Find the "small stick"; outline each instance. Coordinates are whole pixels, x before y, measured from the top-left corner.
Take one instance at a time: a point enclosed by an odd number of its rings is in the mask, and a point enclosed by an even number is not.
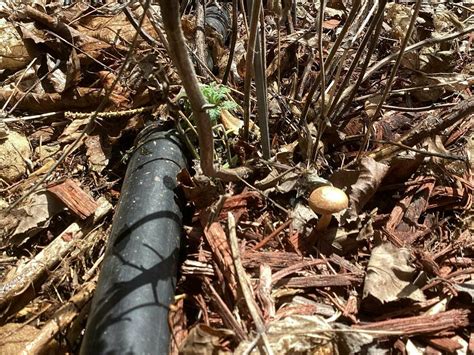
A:
[[[379,8],[370,25],[363,39],[360,47],[350,67],[338,92],[337,93],[333,103],[329,109],[328,116],[334,120],[333,114],[339,114],[339,108],[343,107],[342,112],[347,109],[363,79],[363,75],[366,71],[373,53],[378,43],[377,40],[378,39],[383,26],[383,20],[384,10],[388,0],[382,0],[378,4]],[[360,73],[356,83],[351,86],[351,91],[345,90],[346,86],[348,85],[353,72],[358,65],[360,57],[364,51],[366,45],[369,40],[371,38],[364,62],[360,68]],[[350,96],[345,105],[344,106],[344,101],[347,95]]]
[[[322,137],[323,132],[328,124],[326,121],[325,109],[326,87],[326,80],[325,65],[323,47],[323,28],[325,5],[325,0],[320,0],[319,19],[319,24],[318,47],[320,66],[320,114],[316,141],[314,145],[312,145],[312,149],[309,153],[307,164],[308,170],[313,160],[316,161],[319,151],[319,143]]]
[[[437,103],[428,106],[418,107],[405,107],[386,105],[382,105],[382,108],[385,109],[403,112],[421,112],[435,110],[443,108],[455,106],[456,104],[457,103],[436,104]]]
[[[430,136],[447,128],[455,124],[465,118],[468,118],[474,114],[474,97],[471,97],[466,100],[462,101],[452,108],[448,109],[448,112],[440,118],[437,116],[430,116],[397,141],[408,146],[412,146],[422,141]],[[385,147],[369,153],[369,156],[377,160],[386,159],[399,151],[401,147],[394,146],[390,147]]]
[[[238,0],[232,0],[232,29],[231,42],[229,52],[229,56],[225,71],[223,77],[222,82],[223,86],[227,84],[228,79],[231,69],[237,41],[238,37]]]
[[[126,17],[130,23],[131,23],[135,30],[139,32],[141,37],[148,43],[151,47],[156,48],[161,44],[156,40],[147,32],[142,28],[139,25],[133,14],[127,5],[123,7],[123,11]]]
[[[281,7],[279,13],[278,11],[277,22],[277,52],[278,50],[277,57],[277,66],[278,64],[277,73],[277,79],[278,93],[281,94],[281,19],[282,21],[281,12]]]
[[[349,14],[348,18],[334,44],[331,49],[326,61],[327,66],[330,67],[331,63],[345,36],[350,28],[360,6],[361,0],[356,0]],[[320,81],[317,77],[307,96],[300,120],[300,124],[306,120],[309,109],[313,100],[313,97],[317,89]],[[363,46],[361,43],[361,47]],[[350,76],[350,74],[347,75]]]
[[[241,11],[243,15],[243,20],[244,26],[248,37],[249,35],[249,26],[247,20],[247,16],[245,8],[244,0],[239,0]]]
[[[47,73],[46,73],[35,81],[25,92],[22,92],[22,95],[9,110],[9,114],[11,114],[27,96],[27,95],[35,89],[37,85],[43,81],[46,77],[52,73],[59,67],[60,63],[59,59],[55,64],[53,68],[49,69]],[[15,90],[13,90],[9,99],[14,96],[15,92],[16,89],[17,91],[17,87],[15,87]]]
[[[262,155],[264,159],[269,160],[271,156],[271,150],[269,132],[267,87],[265,49],[264,15],[262,10],[260,13],[260,31],[257,30],[256,47],[259,49],[256,49],[254,64],[255,79],[255,83],[257,100],[258,120],[261,136]]]
[[[255,51],[255,47],[257,39],[257,31],[259,16],[262,0],[254,0],[251,12],[250,27],[248,36],[248,40],[246,56],[245,81],[244,82],[244,100],[243,104],[244,114],[244,125],[243,136],[244,140],[248,140],[249,136],[250,114],[250,97],[252,73],[252,69],[254,64]]]
[[[465,79],[455,80],[442,83],[428,85],[426,86],[416,86],[393,90],[390,91],[389,95],[402,94],[413,91],[420,90],[428,91],[432,88],[441,87],[447,86],[464,82],[468,83],[474,80],[474,76],[472,76]],[[372,97],[380,95],[380,93],[375,93],[360,96],[354,99],[354,101],[363,101]]]
[[[287,227],[289,226],[292,221],[291,217],[290,219],[283,223],[277,228],[262,240],[257,244],[251,248],[254,251],[256,251],[264,246],[272,239],[276,236]]]
[[[254,322],[257,331],[261,336],[266,350],[268,354],[273,354],[272,350],[265,332],[265,326],[260,312],[252,295],[252,291],[244,268],[242,264],[238,243],[236,231],[236,226],[235,219],[232,213],[228,211],[229,243],[232,255],[238,282],[249,312]]]
[[[453,155],[434,152],[429,151],[420,149],[418,149],[405,145],[402,143],[383,140],[375,140],[371,139],[372,142],[382,144],[393,145],[401,148],[407,150],[415,152],[423,155],[443,158],[445,159],[461,161],[466,161],[467,158]]]
[[[260,190],[254,186],[249,183],[239,176],[238,175],[238,179],[244,183],[247,186],[261,194],[264,198],[271,202],[278,208],[288,215],[289,215],[290,212],[289,211],[274,200],[271,198],[265,195],[263,191]]]
[[[196,0],[196,35],[195,37],[197,57],[200,59],[199,64],[197,67],[197,71],[199,75],[206,77],[206,71],[203,66],[207,67],[206,63],[205,48],[205,35],[204,31],[205,21],[205,5],[202,0]]]
[[[5,111],[10,101],[14,96],[15,95],[17,90],[18,90],[18,86],[21,82],[23,79],[23,78],[27,72],[33,65],[36,61],[37,58],[34,58],[23,71],[15,85],[14,90],[12,90],[11,94],[7,100],[5,102],[0,112]],[[33,85],[36,86],[36,84]]]

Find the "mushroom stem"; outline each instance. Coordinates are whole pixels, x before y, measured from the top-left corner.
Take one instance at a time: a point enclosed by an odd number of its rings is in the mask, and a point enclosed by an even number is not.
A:
[[[316,230],[318,231],[322,231],[326,230],[331,221],[332,217],[332,214],[322,214],[316,226]]]

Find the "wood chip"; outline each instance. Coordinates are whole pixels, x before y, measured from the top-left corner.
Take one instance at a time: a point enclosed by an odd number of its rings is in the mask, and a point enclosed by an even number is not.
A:
[[[53,194],[67,206],[69,210],[84,220],[90,216],[93,215],[98,206],[92,197],[87,193],[72,179],[67,179],[59,183],[47,186],[47,190]]]

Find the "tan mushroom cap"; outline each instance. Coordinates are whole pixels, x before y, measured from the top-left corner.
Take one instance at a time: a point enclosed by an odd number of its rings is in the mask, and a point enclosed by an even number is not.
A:
[[[323,186],[314,190],[311,194],[308,201],[311,208],[315,213],[324,214],[331,214],[339,212],[347,208],[349,203],[348,197],[344,191],[338,188],[331,186]]]

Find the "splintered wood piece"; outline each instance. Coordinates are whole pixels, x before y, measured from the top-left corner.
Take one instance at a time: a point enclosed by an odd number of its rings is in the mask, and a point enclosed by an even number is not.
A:
[[[224,301],[219,294],[212,285],[208,278],[205,278],[203,284],[205,288],[209,291],[207,292],[210,296],[211,303],[213,303],[215,307],[217,312],[220,315],[225,326],[234,331],[239,341],[241,341],[246,338],[246,330],[242,328],[242,326]]]
[[[233,262],[231,253],[225,232],[219,222],[214,221],[208,225],[209,213],[203,212],[201,215],[201,223],[204,229],[204,236],[212,251],[213,257],[215,261],[228,283],[228,286],[236,299],[237,294],[237,284]]]
[[[428,344],[439,350],[446,351],[444,352],[451,353],[455,353],[457,349],[461,349],[463,346],[454,338],[432,338],[426,340]]]
[[[429,333],[435,334],[440,332],[462,328],[469,326],[469,319],[470,311],[465,309],[456,309],[432,315],[424,315],[402,318],[388,320],[360,325],[355,325],[351,327],[357,329],[393,332],[399,332],[405,336],[410,336]],[[387,334],[381,336],[386,338]]]
[[[244,251],[242,256],[244,267],[249,268],[258,268],[263,263],[267,264],[273,268],[279,269],[283,268],[299,263],[303,261],[311,261],[314,259],[308,258],[304,258],[296,253],[284,252],[258,252],[247,250]]]
[[[386,230],[403,244],[412,244],[418,237],[424,233],[423,226],[418,224],[418,220],[428,207],[428,201],[432,194],[436,182],[434,178],[418,186],[412,186],[407,189],[405,193],[405,197],[394,207],[385,226]],[[424,176],[420,176],[415,180],[426,180]]]
[[[284,278],[280,280],[276,283],[275,287],[282,286],[289,288],[300,288],[323,287],[348,286],[361,284],[364,278],[360,275],[346,274],[340,275],[318,275],[303,277],[296,277]]]
[[[72,179],[67,179],[59,183],[48,186],[47,189],[50,192],[63,202],[68,208],[72,212],[78,216],[83,220],[94,214],[94,213],[98,207],[98,205],[91,196],[87,193]]]
[[[237,195],[227,197],[224,202],[219,214],[218,220],[225,220],[227,217],[227,213],[231,211],[237,220],[240,220],[242,216],[247,216],[249,207],[255,208],[259,208],[263,206],[263,199],[259,192],[253,191],[248,191]]]

